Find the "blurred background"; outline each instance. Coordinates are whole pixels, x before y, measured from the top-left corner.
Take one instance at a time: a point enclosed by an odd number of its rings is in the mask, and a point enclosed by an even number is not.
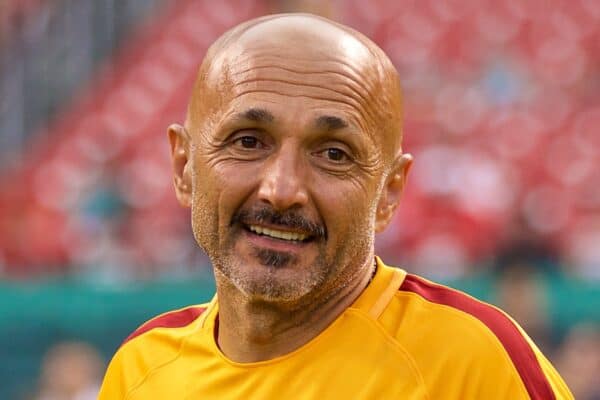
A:
[[[554,363],[579,399],[600,399],[600,126],[600,0],[333,0],[329,1],[239,0],[0,0],[0,399],[94,399],[105,365],[126,335],[148,318],[173,308],[210,300],[214,290],[210,263],[192,239],[188,211],[177,206],[171,183],[166,126],[182,121],[197,67],[208,46],[224,31],[242,21],[262,14],[286,11],[311,11],[354,27],[374,40],[388,53],[400,72],[406,97],[405,150],[416,156],[408,187],[393,225],[377,239],[378,252],[387,262],[456,287],[502,307],[519,321]]]

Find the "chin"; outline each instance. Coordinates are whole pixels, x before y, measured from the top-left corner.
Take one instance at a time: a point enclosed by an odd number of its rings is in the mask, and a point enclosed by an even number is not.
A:
[[[273,292],[262,290],[259,291],[253,290],[249,292],[244,292],[249,302],[257,304],[261,303],[266,304],[296,304],[300,302],[306,297],[298,293],[288,292]]]
[[[257,273],[247,279],[239,279],[233,284],[250,299],[258,301],[284,303],[296,303],[312,293],[319,284],[319,281],[306,272],[309,271],[295,271],[289,270],[269,270]]]
[[[254,258],[258,260],[259,263],[265,267],[270,268],[276,269],[289,268],[294,267],[299,261],[297,255],[287,252],[276,251],[267,249],[254,249]]]
[[[226,264],[228,265],[218,269],[248,300],[259,302],[276,303],[297,303],[310,296],[324,281],[323,271],[315,270],[295,264],[277,264],[275,260],[268,260],[272,262],[265,264],[263,259],[257,259],[253,257],[251,260]]]

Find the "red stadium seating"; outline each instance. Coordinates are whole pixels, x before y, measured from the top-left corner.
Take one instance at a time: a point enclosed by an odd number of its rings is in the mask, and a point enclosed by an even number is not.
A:
[[[405,148],[417,156],[409,187],[392,231],[384,234],[379,241],[381,253],[412,266],[422,266],[427,272],[440,275],[464,272],[451,267],[484,260],[513,235],[512,228],[516,221],[524,219],[528,230],[559,251],[565,259],[575,260],[580,252],[588,255],[583,267],[600,262],[597,251],[572,245],[574,236],[581,237],[577,221],[586,220],[586,233],[597,239],[600,214],[598,164],[598,136],[600,96],[597,73],[600,62],[600,7],[594,1],[434,1],[390,1],[362,3],[338,1],[338,11],[347,23],[369,34],[390,54],[404,80],[407,119]]]
[[[600,6],[593,0],[521,1],[517,0],[457,1],[337,0],[334,9],[340,20],[368,34],[387,51],[397,66],[405,84],[406,148],[416,159],[404,201],[392,227],[378,238],[379,252],[389,259],[419,268],[431,274],[459,275],[491,255],[512,235],[516,221],[524,221],[526,228],[555,248],[582,273],[589,274],[589,264],[598,262],[598,252],[577,238],[598,236],[600,209],[600,134],[600,86],[597,73],[600,66]],[[189,263],[194,252],[185,212],[180,211],[172,194],[165,129],[170,122],[182,120],[198,61],[210,43],[230,25],[266,11],[261,2],[209,2],[188,0],[173,2],[169,11],[142,29],[105,68],[68,111],[50,125],[45,141],[36,143],[22,168],[3,181],[0,190],[0,254],[11,275],[39,273],[39,266],[133,265],[137,274],[161,273],[166,265]],[[94,211],[93,200],[105,193],[114,211]]]
[[[173,2],[166,13],[142,28],[98,75],[97,79],[74,102],[72,107],[49,126],[48,131],[36,136],[44,138],[33,145],[22,168],[7,175],[0,186],[3,203],[0,212],[0,259],[6,266],[7,274],[22,275],[49,271],[49,266],[73,268],[86,264],[142,265],[149,269],[182,252],[177,249],[177,238],[187,244],[189,234],[183,213],[178,207],[172,195],[166,128],[169,123],[183,119],[190,86],[195,77],[196,64],[212,41],[229,27],[264,12],[262,2],[210,2],[188,0]],[[85,209],[88,198],[98,195],[98,187],[108,190],[121,201],[119,218],[99,217]],[[174,242],[169,251],[169,238]],[[183,262],[175,257],[170,261]]]

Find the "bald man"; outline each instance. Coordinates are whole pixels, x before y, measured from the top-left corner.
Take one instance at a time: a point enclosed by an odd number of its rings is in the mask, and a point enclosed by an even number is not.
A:
[[[374,253],[374,235],[388,226],[399,200],[413,158],[402,151],[402,101],[398,73],[382,50],[360,33],[322,18],[308,15],[286,14],[264,17],[241,24],[219,38],[208,51],[199,71],[184,125],[171,125],[169,131],[175,190],[180,204],[191,208],[193,233],[214,265],[217,293],[211,302],[170,312],[152,319],[130,335],[113,358],[107,372],[99,399],[568,399],[572,397],[559,375],[515,322],[498,309],[453,290],[385,265]]]

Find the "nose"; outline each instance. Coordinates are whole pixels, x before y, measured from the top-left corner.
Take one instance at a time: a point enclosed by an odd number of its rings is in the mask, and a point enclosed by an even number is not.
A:
[[[258,193],[259,200],[269,203],[272,207],[281,211],[295,207],[304,206],[308,201],[308,195],[305,184],[304,173],[304,168],[299,161],[297,151],[291,148],[282,147],[266,164],[264,170]]]

